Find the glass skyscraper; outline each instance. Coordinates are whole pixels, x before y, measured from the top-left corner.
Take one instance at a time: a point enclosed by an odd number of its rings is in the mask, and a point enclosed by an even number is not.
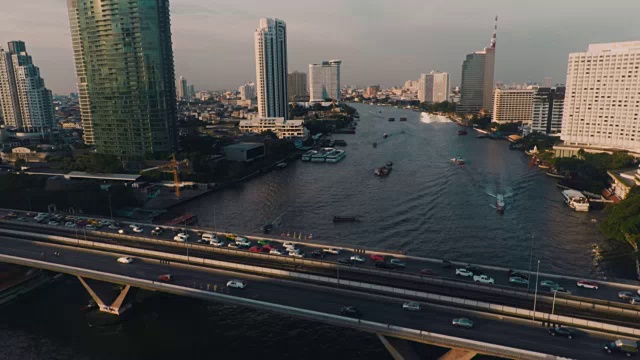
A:
[[[171,154],[177,147],[176,110],[176,92],[170,23],[169,0],[67,0],[78,83],[85,143],[95,145],[98,153],[117,155],[127,159],[138,159],[160,154]]]

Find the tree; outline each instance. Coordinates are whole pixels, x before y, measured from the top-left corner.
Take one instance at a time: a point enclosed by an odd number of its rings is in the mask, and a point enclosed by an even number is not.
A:
[[[632,248],[637,255],[638,248],[640,237],[640,190],[636,187],[631,190],[626,199],[617,204],[609,206],[606,210],[606,218],[600,223],[600,229],[607,238],[614,240],[624,245]]]

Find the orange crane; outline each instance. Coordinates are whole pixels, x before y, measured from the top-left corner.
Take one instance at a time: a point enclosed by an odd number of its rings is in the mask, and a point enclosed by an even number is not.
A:
[[[173,174],[173,179],[175,191],[176,198],[180,198],[180,185],[179,172],[180,172],[179,168],[180,164],[188,164],[188,160],[184,160],[179,162],[176,159],[175,154],[171,154],[171,162],[168,164],[162,165],[155,167],[147,169],[142,170],[141,173],[154,170],[165,169],[171,169]]]

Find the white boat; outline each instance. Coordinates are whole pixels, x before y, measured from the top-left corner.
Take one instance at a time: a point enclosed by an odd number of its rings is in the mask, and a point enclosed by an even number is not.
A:
[[[505,207],[504,195],[498,194],[496,197],[496,211],[501,214],[504,213]]]
[[[309,150],[302,155],[301,160],[304,161],[311,161],[311,157],[318,152],[314,150]]]
[[[571,208],[577,211],[582,212],[589,212],[589,203],[587,197],[580,192],[575,190],[563,190],[562,194],[565,201],[569,206]]]
[[[326,158],[326,162],[329,163],[336,163],[342,160],[346,157],[346,152],[343,150],[334,150],[334,151],[327,155]]]

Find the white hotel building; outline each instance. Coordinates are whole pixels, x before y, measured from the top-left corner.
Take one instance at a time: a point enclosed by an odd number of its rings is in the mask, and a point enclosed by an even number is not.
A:
[[[555,147],[558,156],[569,156],[575,154],[581,147],[587,151],[610,150],[628,150],[634,153],[640,153],[640,81],[638,77],[640,69],[640,41],[590,45],[586,52],[569,54],[561,138],[565,145]]]
[[[256,88],[259,116],[262,117],[279,117],[288,118],[288,87],[287,40],[286,24],[283,20],[268,18],[262,18],[254,34],[255,46],[256,82]]]
[[[329,61],[324,61],[319,64],[309,64],[309,93],[311,102],[323,102],[329,99],[337,101],[340,101],[340,89],[341,85],[340,80],[340,72],[341,60],[331,60]]]
[[[257,118],[249,120],[240,120],[239,127],[240,131],[245,132],[261,133],[267,131],[272,131],[279,139],[306,138],[307,130],[305,129],[303,120],[286,120],[282,117],[272,118],[266,117],[268,118]]]

